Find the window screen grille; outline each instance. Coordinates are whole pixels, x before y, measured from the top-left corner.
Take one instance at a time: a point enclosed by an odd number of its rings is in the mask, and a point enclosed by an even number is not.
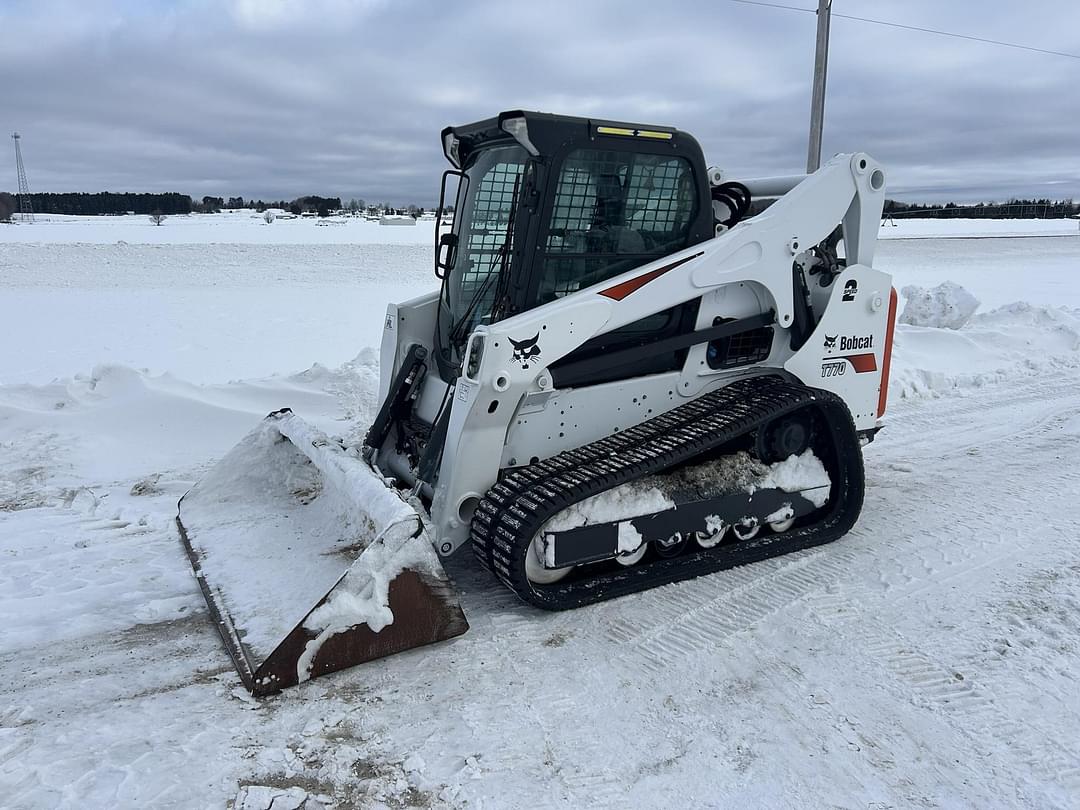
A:
[[[573,151],[564,162],[556,188],[549,231],[544,243],[540,295],[540,302],[551,300],[604,280],[685,246],[694,210],[693,176],[689,162],[680,157],[588,149]]]
[[[488,149],[467,171],[470,189],[458,215],[459,246],[447,287],[450,298],[452,320],[460,334],[467,334],[491,315],[498,284],[493,277],[499,266],[503,250],[512,251],[512,233],[508,233],[514,202],[515,185],[519,185],[525,164],[525,151],[519,146]]]
[[[523,163],[497,162],[480,179],[471,220],[465,238],[464,259],[466,263],[462,277],[462,287],[466,293],[480,286],[496,266],[499,255],[508,238],[507,231],[512,209],[515,185],[523,170]]]

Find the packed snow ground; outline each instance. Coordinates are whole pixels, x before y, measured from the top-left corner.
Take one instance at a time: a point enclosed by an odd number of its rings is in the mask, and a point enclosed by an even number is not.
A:
[[[172,524],[176,500],[265,413],[286,403],[330,433],[356,438],[367,428],[378,382],[374,346],[385,301],[428,289],[430,249],[424,245],[258,245],[52,244],[14,244],[0,228],[0,318],[9,344],[0,359],[0,795],[10,807],[264,807],[302,801],[360,807],[727,807],[1074,806],[1080,791],[1080,545],[1080,281],[1080,238],[901,240],[881,244],[878,263],[902,285],[958,281],[984,303],[962,330],[899,326],[888,427],[866,451],[869,493],[855,531],[829,546],[565,614],[545,614],[521,605],[464,555],[448,564],[473,628],[462,638],[330,676],[256,703],[243,691],[209,618]]]

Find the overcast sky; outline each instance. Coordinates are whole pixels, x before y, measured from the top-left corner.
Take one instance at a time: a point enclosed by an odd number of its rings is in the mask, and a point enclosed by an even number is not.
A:
[[[680,127],[699,138],[709,162],[746,177],[804,170],[816,16],[719,0],[490,2],[402,0],[101,0],[65,3],[46,0],[0,0],[0,128],[20,131],[31,191],[177,191],[191,194],[291,199],[306,192],[430,206],[444,165],[438,135],[441,128],[520,108]],[[888,166],[891,196],[909,199],[1000,199],[1013,196],[1080,197],[1080,61],[833,18],[823,152],[866,150]],[[834,0],[834,11],[1080,54],[1080,2],[1070,0]],[[0,167],[0,188],[16,189],[11,141]],[[817,0],[774,0],[811,9]]]

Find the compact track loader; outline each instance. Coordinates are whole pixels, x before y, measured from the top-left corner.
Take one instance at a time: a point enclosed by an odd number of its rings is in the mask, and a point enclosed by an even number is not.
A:
[[[327,672],[463,633],[468,625],[439,560],[468,545],[478,561],[524,601],[548,610],[572,608],[835,540],[853,526],[864,500],[861,446],[874,437],[885,409],[896,296],[889,276],[872,268],[885,187],[884,169],[866,154],[839,154],[810,176],[734,181],[706,165],[697,141],[675,129],[517,111],[441,133],[445,155],[454,168],[444,173],[441,205],[455,204],[453,227],[436,227],[435,271],[442,289],[388,308],[381,351],[380,407],[363,443],[352,447],[330,439],[286,409],[272,413],[179,502],[178,527],[215,619],[246,686],[262,695]]]

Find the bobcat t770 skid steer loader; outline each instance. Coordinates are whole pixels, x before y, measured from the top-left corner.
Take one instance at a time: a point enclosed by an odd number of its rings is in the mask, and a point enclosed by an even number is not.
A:
[[[246,686],[262,695],[327,672],[463,633],[468,626],[439,559],[468,545],[479,562],[522,599],[545,610],[572,608],[835,540],[853,526],[863,501],[862,444],[872,439],[884,411],[896,298],[889,276],[872,268],[885,184],[884,170],[867,154],[839,154],[810,176],[731,182],[706,165],[696,140],[674,129],[517,111],[442,132],[444,152],[454,168],[443,176],[444,201],[456,205],[452,230],[435,229],[438,291],[388,307],[381,353],[380,407],[363,443],[350,447],[329,438],[285,409],[273,413],[182,498],[177,523],[211,610]],[[776,200],[761,213],[750,217],[751,196]]]

